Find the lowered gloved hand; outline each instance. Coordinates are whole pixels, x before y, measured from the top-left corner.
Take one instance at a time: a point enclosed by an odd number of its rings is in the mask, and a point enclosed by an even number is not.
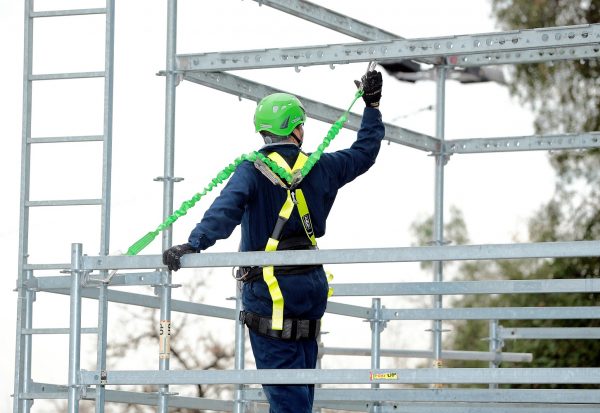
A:
[[[365,102],[367,106],[375,108],[379,107],[379,102],[381,98],[382,94],[382,77],[381,73],[375,70],[372,70],[363,75],[361,79],[364,93],[362,97]]]
[[[181,268],[180,259],[183,255],[197,252],[189,243],[185,243],[187,244],[176,245],[164,251],[162,259],[163,264],[167,265],[168,269],[172,271],[176,271]]]

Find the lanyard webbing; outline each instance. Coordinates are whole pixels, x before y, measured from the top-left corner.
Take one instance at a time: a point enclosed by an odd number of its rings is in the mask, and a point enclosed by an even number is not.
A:
[[[301,189],[290,190],[288,187],[286,200],[279,213],[278,219],[272,234],[267,243],[264,251],[276,251],[283,232],[283,228],[289,219],[295,206],[297,207],[305,232],[312,245],[316,245],[316,241],[307,203]],[[272,330],[283,330],[284,299],[275,275],[273,266],[265,266],[263,269],[263,278],[268,287],[273,304],[272,309]],[[294,171],[301,169],[304,165],[308,157],[300,151],[293,168],[290,168],[286,161],[278,153],[274,152],[267,156],[290,174]]]

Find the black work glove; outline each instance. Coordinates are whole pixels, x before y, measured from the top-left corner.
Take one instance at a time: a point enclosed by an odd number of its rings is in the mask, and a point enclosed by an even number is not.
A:
[[[382,77],[381,73],[375,70],[372,70],[363,75],[361,79],[364,93],[362,97],[365,102],[367,106],[375,108],[379,107],[379,102],[381,98],[382,94]]]
[[[173,271],[177,271],[181,268],[180,259],[183,255],[197,252],[189,243],[185,243],[187,244],[176,245],[164,251],[162,259],[163,264],[167,265],[169,270]]]

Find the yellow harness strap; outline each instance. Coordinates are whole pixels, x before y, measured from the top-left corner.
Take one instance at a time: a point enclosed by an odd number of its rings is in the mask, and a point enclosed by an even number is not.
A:
[[[297,206],[305,232],[312,245],[316,245],[316,241],[308,208],[305,197],[300,189],[290,190],[288,187],[286,200],[279,213],[278,220],[265,248],[266,252],[276,251],[284,228],[285,224],[289,219],[295,206]],[[275,276],[273,266],[265,266],[263,269],[263,278],[268,287],[273,304],[272,311],[272,324],[271,328],[274,330],[283,330],[284,299],[277,280]],[[308,158],[304,153],[300,152],[293,168],[290,168],[286,161],[278,153],[274,152],[267,156],[290,174],[302,168]]]

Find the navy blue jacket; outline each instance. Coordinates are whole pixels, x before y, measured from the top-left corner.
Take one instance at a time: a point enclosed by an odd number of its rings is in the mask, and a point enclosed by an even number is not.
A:
[[[199,251],[204,250],[211,246],[218,240],[228,238],[238,224],[242,224],[242,236],[240,251],[264,251],[268,239],[274,229],[278,214],[286,199],[286,190],[272,183],[254,167],[253,163],[246,161],[239,165],[227,184],[189,236],[188,242]],[[299,186],[305,195],[316,237],[324,236],[326,229],[326,220],[340,188],[368,170],[374,163],[385,133],[379,110],[367,107],[364,111],[360,129],[357,134],[357,140],[347,149],[324,154]],[[261,151],[266,154],[276,151],[293,165],[299,151],[296,145],[290,143],[266,145]],[[305,234],[296,209],[285,226],[282,239],[292,236]]]
[[[272,183],[250,162],[243,162],[235,171],[228,183],[191,233],[188,242],[199,251],[212,246],[217,240],[229,237],[238,224],[242,225],[241,251],[263,251],[276,223],[278,215],[286,199],[286,190]],[[385,132],[379,109],[365,108],[360,129],[357,134],[357,139],[348,149],[324,154],[300,184],[308,205],[316,238],[325,235],[327,218],[339,189],[366,171],[374,164]],[[320,319],[326,309],[328,285],[323,266],[309,268],[300,274],[288,274],[276,277],[285,300],[284,318]],[[272,302],[266,283],[261,279],[243,285],[242,301],[245,310],[264,316],[271,316]],[[300,149],[293,143],[266,145],[261,151],[265,154],[275,151],[293,165]],[[285,226],[281,239],[305,234],[296,208]]]

